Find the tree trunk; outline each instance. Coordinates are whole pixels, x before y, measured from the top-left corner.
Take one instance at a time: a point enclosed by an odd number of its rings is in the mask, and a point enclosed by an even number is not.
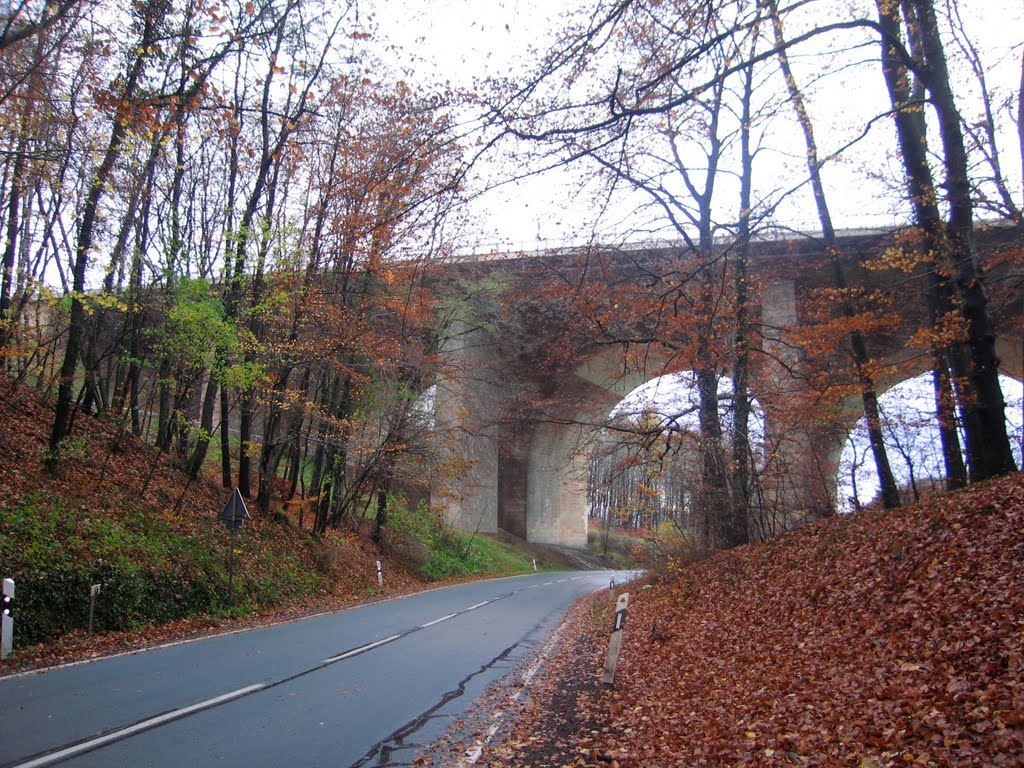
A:
[[[70,430],[74,399],[74,379],[81,353],[86,313],[82,300],[85,292],[85,279],[89,256],[92,249],[97,215],[106,184],[121,149],[123,138],[126,132],[126,124],[119,120],[115,120],[103,159],[94,177],[83,209],[76,243],[73,270],[71,312],[64,357],[59,374],[59,382],[54,422],[49,442],[50,456],[56,456],[60,443]]]
[[[1015,471],[1016,467],[1005,423],[1005,404],[998,378],[999,361],[995,349],[996,334],[990,312],[983,274],[974,243],[973,218],[968,159],[962,131],[962,120],[955,102],[932,0],[908,0],[916,12],[915,21],[919,24],[925,64],[919,72],[937,116],[943,148],[946,198],[949,208],[948,233],[961,301],[961,307],[966,323],[971,362],[970,379],[975,396],[965,405],[980,430],[980,438],[977,442],[978,454],[971,463],[971,480],[978,481]]]
[[[769,1],[776,44],[779,48],[778,59],[804,138],[808,172],[822,233],[823,244],[828,255],[833,284],[841,295],[847,290],[847,282],[842,267],[838,245],[820,173],[820,163],[812,125],[802,94],[794,78],[785,47],[782,25],[775,0]],[[862,334],[855,330],[850,333],[849,340],[861,393],[862,405],[868,431],[869,442],[874,459],[883,504],[887,509],[900,506],[898,487],[892,472],[884,442],[875,383],[868,368],[870,357]],[[853,317],[856,311],[844,294],[842,310],[846,317]]]
[[[102,159],[91,180],[87,197],[81,213],[73,260],[72,298],[71,313],[64,358],[61,367],[54,422],[49,442],[50,456],[56,456],[61,441],[70,431],[74,400],[74,380],[81,352],[86,313],[82,299],[85,289],[85,277],[89,258],[93,247],[99,207],[115,164],[121,152],[129,123],[126,115],[114,114],[109,139]],[[120,104],[129,104],[135,97],[146,59],[153,47],[163,16],[170,9],[158,0],[152,0],[143,7],[143,23],[136,55],[131,61],[120,95]]]
[[[220,406],[221,410],[220,435],[222,479],[222,486],[226,489],[232,489],[233,485],[230,428],[230,405],[227,387],[220,387]]]
[[[928,290],[929,312],[934,324],[951,309],[946,279],[942,273],[945,263],[952,261],[956,266],[961,293],[961,307],[967,321],[967,350],[962,354],[955,346],[949,350],[933,349],[933,358],[950,360],[956,379],[968,388],[959,399],[967,443],[968,473],[972,482],[991,476],[992,456],[1001,454],[1000,448],[987,445],[992,432],[985,419],[992,416],[992,408],[982,406],[996,399],[999,423],[994,435],[996,442],[1003,442],[1012,468],[1013,461],[1005,428],[1002,395],[999,389],[994,350],[994,335],[987,309],[987,301],[973,252],[973,226],[970,200],[961,201],[955,212],[957,224],[962,230],[965,214],[968,223],[960,238],[954,237],[952,224],[948,229],[943,226],[927,153],[926,124],[909,87],[909,72],[895,51],[901,37],[897,5],[878,3],[879,21],[883,31],[882,48],[883,73],[889,93],[910,198],[923,236],[926,251],[935,255]],[[951,130],[947,124],[943,129],[948,183],[951,154],[955,162],[966,162],[961,137],[945,137]],[[954,485],[959,482],[959,471],[951,443],[956,437],[955,430],[945,429],[944,456],[947,462],[947,476]],[[927,61],[930,45],[925,23],[916,30],[915,38]],[[986,401],[983,387],[990,386],[986,370],[991,370],[997,395],[989,391]],[[949,412],[939,412],[940,428],[951,421]],[[970,303],[964,291],[965,270],[967,282],[972,282]],[[922,80],[931,92],[935,78],[930,76]],[[949,93],[946,105],[956,113]],[[961,170],[966,181],[966,165]],[[979,368],[978,355],[984,360]],[[955,214],[951,200],[951,217]],[[948,90],[948,74],[944,82]]]
[[[239,433],[238,487],[241,494],[246,498],[251,498],[251,453],[252,425],[255,395],[251,392],[243,392],[240,398]]]
[[[934,359],[932,374],[938,424],[946,476],[945,490],[954,490],[964,487],[968,481],[956,424],[954,403],[955,397],[949,374],[949,368],[944,357]]]
[[[747,544],[749,539],[750,493],[750,442],[749,425],[751,401],[749,389],[750,347],[748,269],[750,252],[753,172],[753,156],[751,148],[751,105],[753,93],[753,66],[744,71],[740,145],[741,164],[740,216],[737,236],[739,241],[736,262],[734,266],[735,324],[733,380],[733,433],[731,479],[731,517],[726,527],[730,534],[730,545]],[[756,47],[758,35],[756,33],[751,46]]]
[[[210,370],[207,375],[207,381],[200,418],[200,431],[189,464],[188,472],[191,480],[197,478],[203,466],[213,432],[213,417],[217,401],[218,389],[218,382],[214,371]]]

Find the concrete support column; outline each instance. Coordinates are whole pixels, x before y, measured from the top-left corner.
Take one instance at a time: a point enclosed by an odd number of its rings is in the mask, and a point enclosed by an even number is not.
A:
[[[765,287],[762,300],[763,349],[772,362],[770,364],[777,380],[788,376],[788,371],[798,363],[798,351],[786,342],[786,330],[797,325],[796,294],[795,281],[790,278],[770,281]]]
[[[828,511],[834,499],[835,477],[835,439],[825,431],[806,424],[798,412],[792,421],[795,406],[803,395],[805,385],[792,375],[800,370],[800,350],[788,340],[788,331],[798,325],[796,282],[792,279],[778,279],[766,284],[762,298],[763,348],[769,361],[766,370],[766,380],[759,384],[759,398],[765,410],[766,441],[774,448],[782,481],[770,484],[766,490],[776,508],[791,511],[793,519],[785,523],[786,527]]]
[[[586,485],[588,464],[586,451],[577,450],[582,435],[579,429],[556,424],[544,424],[534,434],[529,454],[527,489],[527,537],[529,541],[581,548],[587,545],[588,525]]]
[[[498,524],[501,529],[523,539],[528,539],[527,521],[528,517],[527,502],[529,433],[517,435],[503,435],[499,451],[498,496]]]
[[[446,521],[457,528],[473,532],[496,533],[498,529],[498,455],[497,401],[490,341],[485,333],[462,322],[455,322],[443,347],[444,372],[437,384],[435,399],[435,426],[444,452],[448,454],[449,471],[443,482],[435,486],[433,504],[440,507]]]

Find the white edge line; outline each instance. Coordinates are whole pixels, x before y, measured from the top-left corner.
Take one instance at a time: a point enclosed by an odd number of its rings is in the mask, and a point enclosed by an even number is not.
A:
[[[377,647],[381,646],[399,639],[402,635],[393,635],[388,637],[345,652],[336,656],[327,659],[321,664],[328,664],[348,658],[360,654]]]
[[[441,617],[423,624],[419,625],[419,628],[422,629],[430,627],[455,617],[459,614],[452,613]]]
[[[257,683],[186,707],[165,713],[93,739],[42,756],[27,762],[15,764],[12,768],[37,768],[59,762],[75,755],[95,749],[108,743],[113,742],[202,710],[210,708],[266,687],[267,683]]]
[[[267,629],[360,610],[371,607],[416,597],[423,594],[440,591],[463,585],[443,585],[410,594],[391,596],[381,599],[298,617],[286,619],[262,625],[229,629],[221,631],[216,630],[196,636],[149,646],[145,646],[115,653],[37,668],[32,668],[8,674],[0,673],[0,683],[17,678],[46,674],[53,671],[105,661],[111,659],[137,655],[165,649],[248,632]],[[480,583],[530,578],[531,574],[518,575],[481,579]],[[539,587],[543,585],[533,585],[529,588]],[[636,571],[637,576],[643,571]]]
[[[554,648],[560,641],[568,625],[564,618],[562,622],[554,631],[522,677],[520,684],[515,691],[508,697],[506,706],[511,706],[520,700],[530,685],[534,677],[547,660]],[[493,739],[499,730],[505,718],[505,711],[501,708],[496,708],[491,717],[491,724],[481,738],[475,742],[473,746],[466,751],[464,759],[457,764],[456,768],[464,768],[476,764],[482,756],[485,748]]]

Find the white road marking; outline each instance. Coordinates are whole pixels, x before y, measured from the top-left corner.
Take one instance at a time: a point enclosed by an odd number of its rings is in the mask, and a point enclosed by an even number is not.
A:
[[[468,612],[479,608],[489,604],[494,600],[486,600],[469,607],[462,612]]]
[[[38,768],[62,761],[79,754],[93,750],[104,745],[183,717],[202,710],[210,708],[266,687],[266,683],[258,683],[180,709],[174,710],[107,734],[60,750],[23,763],[17,764],[11,768]]]
[[[459,614],[452,613],[426,623],[420,625],[419,628],[421,629],[430,627],[455,617]]]
[[[520,685],[507,699],[506,707],[510,707],[520,700],[528,688],[534,677],[546,661],[559,642],[567,626],[565,619],[553,633],[523,676]],[[463,768],[476,764],[482,756],[485,748],[492,740],[501,727],[505,718],[505,709],[499,708],[493,712],[491,718],[492,722],[481,738],[477,740],[471,748],[466,751],[464,759],[457,764],[456,768]]]
[[[393,635],[388,637],[345,652],[336,656],[326,659],[322,664],[328,664],[358,655],[372,649],[400,639],[401,635]]]

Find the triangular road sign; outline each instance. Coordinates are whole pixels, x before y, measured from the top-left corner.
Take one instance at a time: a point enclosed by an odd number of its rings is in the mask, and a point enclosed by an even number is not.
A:
[[[229,530],[235,530],[243,528],[245,520],[250,518],[245,502],[238,488],[235,487],[220,516]]]

